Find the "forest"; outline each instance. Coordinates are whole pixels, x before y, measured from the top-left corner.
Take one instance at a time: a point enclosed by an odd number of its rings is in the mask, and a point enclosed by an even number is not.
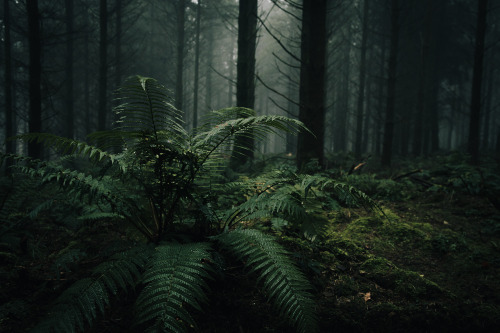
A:
[[[2,0],[0,20],[0,332],[495,332],[500,324],[500,98],[498,92],[500,80],[500,3],[488,0]]]

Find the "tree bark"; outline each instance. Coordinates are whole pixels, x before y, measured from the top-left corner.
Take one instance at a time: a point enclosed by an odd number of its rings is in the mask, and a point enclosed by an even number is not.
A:
[[[367,45],[368,25],[369,3],[370,0],[364,0],[363,9],[362,35],[360,60],[359,83],[359,87],[357,103],[356,128],[355,152],[355,156],[359,158],[362,154],[363,126],[363,119],[365,95],[366,71],[366,61]]]
[[[198,104],[199,82],[199,69],[200,47],[200,39],[201,27],[200,29],[201,21],[201,4],[202,0],[198,0],[196,16],[196,26],[195,49],[195,57],[194,80],[194,86],[193,109],[193,120],[192,124],[194,130],[198,127]]]
[[[326,28],[327,0],[304,0],[302,8],[301,56],[300,82],[299,97],[299,120],[303,122],[314,134],[314,136],[306,132],[299,132],[297,150],[297,164],[300,169],[309,161],[317,158],[319,165],[324,166],[325,101],[326,46],[327,42]]]
[[[238,30],[238,48],[237,71],[237,97],[236,106],[253,109],[255,101],[255,62],[256,44],[257,22],[257,13],[258,0],[239,1]],[[251,134],[247,134],[236,137],[234,150],[231,159],[231,165],[234,169],[254,160],[254,140]]]
[[[107,49],[108,45],[107,34],[107,23],[108,19],[107,6],[107,0],[100,0],[99,19],[100,34],[99,47],[99,89],[98,87],[99,93],[98,120],[98,124],[97,126],[99,131],[105,130],[107,127]]]
[[[27,0],[26,4],[28,19],[29,64],[29,132],[34,133],[41,132],[42,112],[41,89],[41,47],[40,24],[38,5],[38,0]],[[28,156],[35,158],[42,158],[42,145],[34,141],[28,144]]]
[[[73,25],[74,17],[74,4],[73,0],[65,0],[66,38],[66,62],[65,66],[66,76],[66,85],[65,108],[64,112],[65,116],[64,132],[66,137],[73,139],[74,137],[74,102],[73,104],[74,96],[74,68],[73,63],[74,59],[73,54],[74,54],[73,39],[73,35],[74,29]]]
[[[397,67],[397,62],[399,43],[399,17],[400,13],[399,6],[399,0],[391,0],[391,33],[390,50],[388,62],[387,93],[387,99],[383,142],[381,162],[382,166],[390,166],[392,158],[393,148],[394,124],[395,102]]]
[[[184,60],[185,38],[185,22],[186,0],[179,0],[177,4],[177,46],[176,78],[175,93],[175,107],[179,110],[183,110],[183,82]]]
[[[118,89],[122,83],[122,34],[123,4],[122,0],[116,0],[116,33],[115,56],[116,65],[115,70],[115,85]]]
[[[475,43],[474,62],[471,96],[470,117],[469,127],[468,150],[471,157],[471,163],[475,165],[479,164],[480,127],[481,107],[481,96],[483,76],[483,68],[485,45],[484,46],[486,32],[487,18],[488,0],[478,0],[478,8]]]
[[[12,87],[13,86],[12,69],[11,40],[10,30],[11,31],[9,0],[4,0],[4,36],[5,78],[4,96],[5,98],[5,120],[6,124],[5,128],[6,146],[6,154],[13,154],[15,151],[15,146],[13,141],[8,141],[6,140],[14,135],[14,123],[13,121],[14,115]],[[10,175],[10,170],[9,168],[12,163],[9,158],[6,162],[6,173]]]
[[[420,62],[418,87],[416,108],[415,113],[415,118],[412,153],[416,156],[421,156],[423,148],[422,146],[424,125],[424,117],[428,112],[429,103],[428,96],[428,86],[429,82],[428,77],[431,74],[428,72],[429,62],[429,54],[430,44],[432,15],[431,2],[430,0],[426,0],[424,11],[424,18],[422,22],[422,28],[423,32],[421,36],[420,55]]]

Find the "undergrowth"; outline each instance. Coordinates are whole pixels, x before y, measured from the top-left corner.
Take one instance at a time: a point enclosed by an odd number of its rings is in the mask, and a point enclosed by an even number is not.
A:
[[[75,332],[89,330],[108,313],[118,299],[129,293],[134,299],[132,328],[136,331],[178,332],[196,329],[197,325],[194,314],[210,305],[211,281],[220,277],[226,269],[222,256],[230,256],[242,262],[244,270],[256,278],[262,292],[273,305],[277,315],[287,320],[289,325],[302,332],[314,332],[318,326],[311,284],[284,247],[272,236],[258,229],[259,222],[271,221],[275,225],[293,225],[311,239],[322,233],[316,223],[319,210],[337,209],[339,205],[377,207],[375,202],[352,186],[318,175],[300,175],[288,169],[251,180],[242,178],[228,183],[225,175],[231,155],[246,147],[235,147],[235,137],[249,135],[262,139],[269,133],[306,131],[301,122],[281,116],[257,116],[254,111],[242,108],[230,108],[211,112],[203,125],[189,133],[183,127],[181,111],[175,109],[166,89],[153,79],[132,76],[119,91],[119,105],[115,109],[118,119],[114,129],[92,134],[87,142],[73,140],[46,133],[30,133],[19,136],[18,140],[42,143],[60,157],[47,160],[36,160],[23,156],[3,156],[14,161],[12,180],[4,197],[1,213],[6,222],[2,224],[1,236],[7,250],[2,252],[2,258],[14,267],[23,266],[18,271],[20,275],[32,272],[26,266],[30,261],[18,262],[16,255],[36,248],[36,244],[48,246],[40,254],[38,271],[43,272],[46,283],[55,284],[58,295],[47,308],[39,309],[41,321],[32,323],[34,332]],[[17,303],[10,302],[2,308],[2,322],[21,314],[11,310]],[[27,221],[35,225],[36,236],[22,226]],[[46,199],[35,192],[46,193]],[[311,199],[319,205],[313,207]],[[27,275],[26,281],[35,278]]]

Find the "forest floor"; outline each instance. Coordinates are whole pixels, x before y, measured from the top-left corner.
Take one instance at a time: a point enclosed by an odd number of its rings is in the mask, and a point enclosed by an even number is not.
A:
[[[349,207],[321,213],[326,222],[323,237],[315,240],[307,240],[292,233],[272,231],[290,252],[313,283],[317,303],[319,324],[322,332],[497,332],[500,324],[500,214],[494,191],[485,191],[484,187],[492,188],[482,171],[475,175],[473,167],[466,172],[421,171],[413,179],[409,176],[394,181],[388,176],[361,176],[352,179],[356,184],[377,200],[384,213]],[[68,231],[49,224],[33,223],[26,225],[38,237],[31,241],[41,245],[49,256],[43,258],[24,249],[22,243],[16,256],[2,255],[0,264],[0,332],[24,332],[40,319],[47,310],[47,305],[70,283],[82,277],[100,261],[100,250],[105,243],[124,236],[112,223],[98,232],[92,228],[84,230],[78,236],[79,242],[86,242],[90,253],[76,266],[58,267],[56,278],[50,262],[50,252],[53,256],[72,245],[65,243]],[[199,332],[291,332],[290,328],[277,316],[251,275],[246,274],[237,263],[229,263],[225,280],[212,285],[211,303],[206,311],[195,316]],[[120,297],[107,311],[107,316],[99,321],[91,332],[134,332],[130,327],[133,310],[133,295]]]
[[[496,332],[500,323],[500,214],[488,201],[469,195],[441,196],[422,196],[410,200],[381,203],[387,216],[377,216],[360,209],[343,209],[330,220],[328,240],[313,245],[298,238],[283,236],[282,239],[315,286],[321,332]],[[276,317],[265,298],[259,291],[251,277],[240,274],[232,278],[217,297],[217,305],[200,318],[204,332],[290,332],[290,328]]]

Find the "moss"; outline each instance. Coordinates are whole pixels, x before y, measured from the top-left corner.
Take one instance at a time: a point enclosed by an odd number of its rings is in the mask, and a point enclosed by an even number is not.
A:
[[[328,248],[328,252],[332,253],[337,259],[342,260],[354,260],[365,257],[366,250],[362,249],[361,243],[355,240],[337,236],[336,238],[328,239],[325,243],[325,247]]]
[[[343,275],[334,281],[333,286],[333,290],[336,296],[342,297],[343,296],[353,296],[358,294],[359,290],[359,286],[357,282],[351,277],[346,275]]]
[[[442,289],[435,283],[425,278],[420,274],[416,272],[399,268],[387,259],[379,257],[375,257],[367,260],[360,266],[360,272],[376,283],[385,288],[394,290],[397,293],[403,296],[413,298],[417,297],[426,298],[432,297],[442,293]]]

